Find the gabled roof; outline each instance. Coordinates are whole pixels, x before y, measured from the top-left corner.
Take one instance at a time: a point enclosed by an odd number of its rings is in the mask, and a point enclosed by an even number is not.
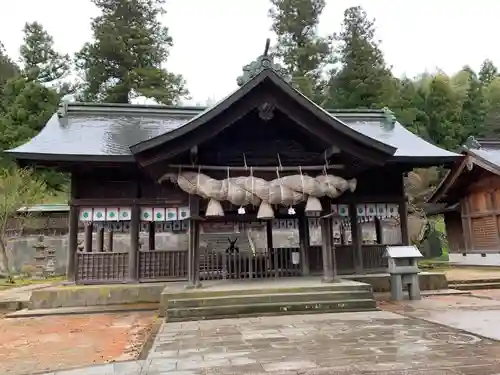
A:
[[[486,139],[476,139],[473,137],[469,137],[461,150],[462,159],[457,161],[440,183],[431,196],[427,201],[435,203],[440,202],[459,180],[463,176],[473,170],[475,166],[496,175],[500,176],[500,140]]]
[[[389,157],[388,161],[410,163],[415,166],[437,165],[454,162],[460,155],[445,150],[433,145],[410,132],[399,123],[388,124],[385,111],[379,110],[325,110],[315,104],[285,82],[271,71],[264,71],[217,105],[211,108],[195,107],[173,107],[158,105],[149,105],[77,103],[67,103],[51,118],[39,134],[26,143],[6,152],[19,160],[69,162],[93,161],[106,162],[135,162],[133,152],[139,152],[184,134],[205,121],[230,104],[227,100],[235,100],[263,80],[269,80],[316,114],[321,120],[352,139]]]
[[[130,148],[134,154],[162,145],[166,147],[169,142],[174,142],[181,137],[200,128],[205,124],[233,106],[236,103],[241,100],[257,87],[265,83],[271,84],[292,99],[297,106],[301,106],[340,134],[349,138],[365,147],[373,149],[388,157],[394,155],[396,148],[386,143],[381,142],[374,138],[369,137],[350,128],[340,120],[333,116],[310,100],[295,89],[279,76],[275,72],[274,70],[269,68],[261,71],[255,76],[244,84],[236,91],[212,107],[207,109],[196,116],[183,125],[171,131],[139,143]],[[220,130],[229,125],[221,122],[219,126]]]

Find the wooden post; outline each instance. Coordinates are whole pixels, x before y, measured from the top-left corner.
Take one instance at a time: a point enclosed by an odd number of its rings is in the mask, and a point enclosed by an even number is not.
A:
[[[323,273],[323,282],[333,282],[335,276],[334,272],[333,257],[333,237],[332,220],[331,216],[326,218],[320,219],[322,242]],[[323,203],[323,207],[325,207],[324,213],[327,214],[331,212],[331,203],[329,199],[325,199]]]
[[[96,238],[97,246],[97,251],[99,252],[103,252],[104,250],[104,227],[101,223],[99,227],[97,230]]]
[[[107,239],[106,248],[108,252],[113,252],[113,248],[114,240],[113,241],[114,234],[112,226],[110,225],[108,228],[107,235]]]
[[[467,196],[460,201],[462,223],[465,246],[465,252],[466,254],[473,250],[474,246],[472,230],[470,213],[471,213],[468,197]]]
[[[128,260],[128,273],[129,281],[136,282],[138,278],[137,259],[138,259],[139,243],[140,209],[138,205],[134,204],[131,209],[130,235],[130,244]]]
[[[383,244],[383,232],[382,223],[379,217],[375,217],[374,220],[375,229],[376,235],[376,240],[377,244]]]
[[[195,288],[196,287],[201,287],[200,276],[200,245],[200,222],[197,220],[193,220],[194,226],[194,233],[193,237],[194,247],[194,260],[193,264],[194,270],[194,279],[193,279]]]
[[[67,257],[67,261],[66,276],[68,281],[74,282],[76,274],[77,263],[78,233],[79,213],[79,209],[73,205],[70,205],[69,218],[68,248]]]
[[[303,214],[299,217],[298,221],[300,253],[301,275],[306,276],[310,274],[309,257],[310,236],[309,235],[309,225],[308,218]]]
[[[199,246],[199,240],[200,224],[197,219],[191,218],[189,220],[188,243],[188,283],[187,288],[194,288],[201,287],[199,265],[199,259],[200,255]],[[192,217],[199,218],[199,204],[200,200],[198,196],[190,195],[189,200],[190,213]]]
[[[321,226],[322,246],[323,268],[323,282],[330,282],[334,281],[333,250],[332,246],[333,242],[332,227],[332,222],[331,218],[321,219]]]
[[[155,250],[155,222],[151,221],[149,224],[148,242],[149,246],[148,245],[149,250]]]
[[[408,224],[408,214],[406,197],[398,206],[399,216],[400,220],[401,232],[402,245],[410,245],[410,240]]]
[[[93,228],[93,222],[85,222],[84,233],[84,248],[85,252],[92,252],[93,232],[92,234]]]
[[[357,208],[355,203],[351,203],[349,206],[349,214],[351,227],[351,231],[352,245],[355,261],[355,272],[359,274],[363,273],[364,271],[363,263],[362,244],[361,227],[358,222],[357,213]]]

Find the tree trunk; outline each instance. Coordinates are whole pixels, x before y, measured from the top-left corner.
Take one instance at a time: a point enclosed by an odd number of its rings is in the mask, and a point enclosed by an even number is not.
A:
[[[5,245],[4,240],[3,238],[0,238],[0,259],[3,266],[5,270],[7,277],[9,281],[13,281],[12,276],[7,253],[7,249]]]

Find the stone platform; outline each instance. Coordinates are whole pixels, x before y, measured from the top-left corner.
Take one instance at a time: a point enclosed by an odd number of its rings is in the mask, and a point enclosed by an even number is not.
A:
[[[61,285],[30,291],[29,302],[19,308],[27,307],[31,310],[41,310],[63,308],[78,308],[85,307],[89,309],[95,306],[99,308],[103,306],[132,305],[138,305],[151,304],[151,309],[155,309],[161,299],[161,295],[165,287],[169,290],[185,290],[186,282],[156,283],[136,283],[105,285]],[[300,280],[309,285],[312,279],[318,285],[320,278],[283,278],[279,279],[259,280],[223,280],[215,282],[220,287],[225,285],[232,290],[236,288],[258,289],[270,282],[275,282],[279,285],[290,285]],[[373,292],[390,292],[389,274],[369,274],[367,275],[350,275],[342,276],[343,280],[356,281],[371,285]],[[428,290],[447,289],[447,283],[445,273],[433,272],[423,272],[420,276],[421,290]],[[212,282],[203,282],[204,287]],[[330,298],[329,302],[333,302]]]
[[[179,321],[213,319],[217,318],[282,315],[305,313],[360,311],[369,311],[377,309],[370,284],[347,280],[338,280],[332,283],[323,283],[319,277],[298,277],[296,278],[287,278],[262,280],[214,281],[206,282],[199,288],[187,289],[179,285],[167,285],[161,295],[160,310],[160,316],[165,316],[167,321]]]

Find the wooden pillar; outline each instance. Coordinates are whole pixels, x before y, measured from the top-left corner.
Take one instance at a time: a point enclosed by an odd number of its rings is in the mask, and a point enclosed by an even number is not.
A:
[[[383,232],[382,223],[379,217],[375,217],[374,220],[375,229],[376,235],[376,243],[379,244],[383,244]]]
[[[149,250],[155,250],[155,222],[151,221],[149,224],[148,242],[149,246],[148,245]]]
[[[273,225],[273,221],[271,220],[267,220],[266,223],[266,236],[268,252],[271,252],[273,248],[273,229],[272,231]]]
[[[138,205],[134,204],[131,209],[130,234],[130,244],[128,260],[128,271],[129,281],[135,282],[138,278],[138,265],[137,263],[139,247],[140,216],[140,208]]]
[[[67,280],[72,282],[76,280],[75,279],[77,264],[78,235],[79,213],[79,209],[73,205],[70,205],[69,218],[68,250],[67,255],[67,263],[66,274]]]
[[[320,219],[320,223],[322,240],[322,248],[323,270],[323,282],[333,282],[335,277],[334,273],[333,254],[333,239],[332,220],[331,216],[326,218]],[[329,199],[324,199],[322,203],[323,207],[325,207],[324,214],[329,214],[331,211],[331,203]]]
[[[309,257],[310,238],[309,227],[309,222],[307,217],[303,213],[298,219],[299,240],[300,252],[301,275],[306,276],[310,274]]]
[[[189,203],[191,218],[189,219],[188,240],[188,262],[187,266],[188,276],[188,288],[194,288],[201,287],[199,265],[199,259],[200,255],[199,244],[200,227],[199,216],[199,206],[200,198],[195,195],[189,195]]]
[[[361,225],[358,221],[357,212],[357,208],[355,203],[351,203],[349,206],[349,213],[351,228],[352,247],[355,261],[355,272],[360,274],[364,272],[363,262],[362,243]]]
[[[463,233],[464,237],[465,253],[469,253],[474,247],[470,214],[471,212],[469,202],[467,196],[460,201],[461,214]]]
[[[92,252],[93,232],[92,234],[93,228],[93,222],[85,222],[84,233],[84,251],[87,252]]]
[[[321,225],[322,247],[323,269],[323,282],[330,282],[334,281],[334,277],[333,252],[333,243],[332,222],[331,218],[321,219]]]
[[[193,264],[194,270],[194,287],[201,287],[200,276],[200,225],[200,220],[193,220],[194,228],[193,240],[194,244],[194,260]]]
[[[398,208],[400,221],[401,231],[401,236],[402,244],[405,245],[410,245],[410,238],[408,224],[408,216],[407,203],[406,198],[401,202],[399,203]]]
[[[103,252],[104,250],[104,225],[102,224],[100,224],[99,229],[98,227],[96,237],[97,247],[97,251],[99,252]]]
[[[113,229],[111,225],[108,227],[107,236],[106,248],[108,252],[113,252],[113,250],[114,238],[113,240],[114,234]]]

